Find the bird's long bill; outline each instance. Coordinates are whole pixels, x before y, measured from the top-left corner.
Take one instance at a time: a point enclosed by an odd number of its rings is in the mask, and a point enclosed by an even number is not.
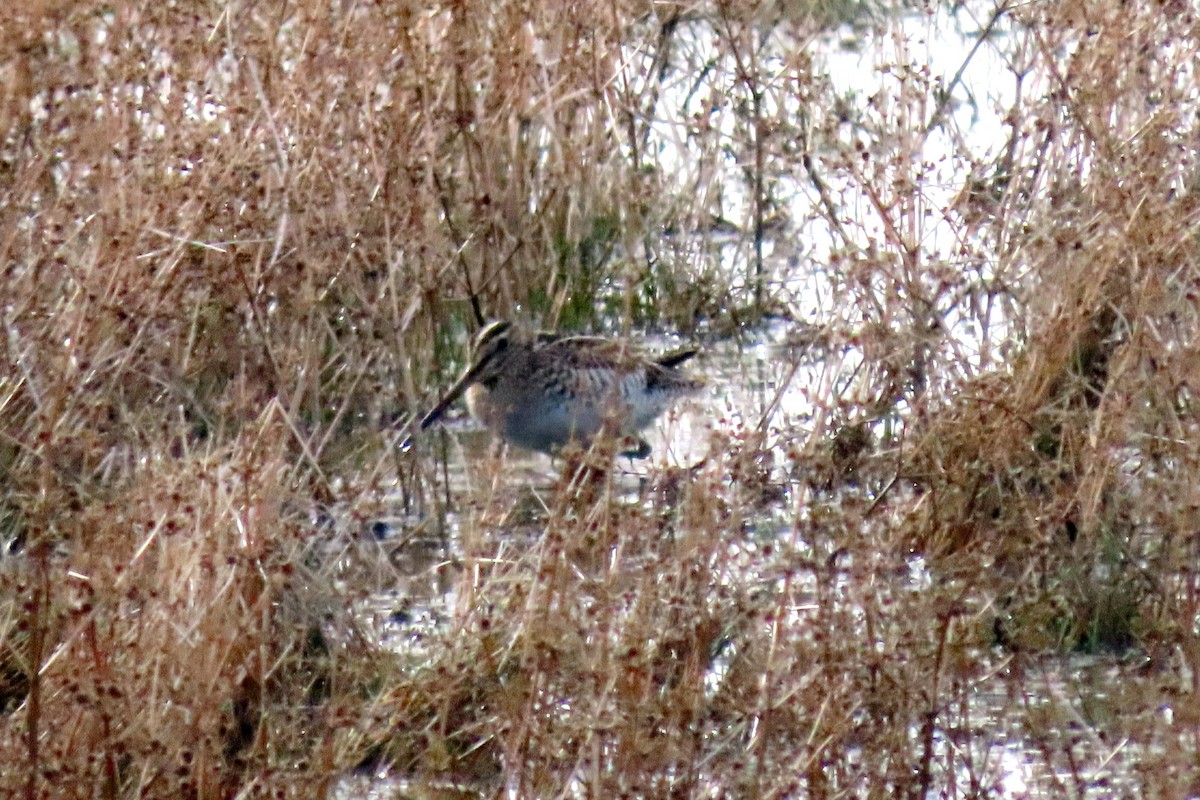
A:
[[[478,375],[487,364],[490,359],[482,359],[471,367],[443,396],[439,401],[422,419],[420,423],[420,429],[424,430],[441,418],[444,413],[475,380]]]

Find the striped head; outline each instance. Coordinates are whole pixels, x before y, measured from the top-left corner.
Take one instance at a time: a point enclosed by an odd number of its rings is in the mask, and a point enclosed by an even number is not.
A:
[[[445,394],[439,403],[425,415],[420,424],[421,429],[427,428],[441,417],[445,412],[463,393],[475,384],[493,385],[501,375],[512,351],[512,345],[522,338],[512,322],[502,320],[489,323],[477,334],[473,347],[473,364]]]

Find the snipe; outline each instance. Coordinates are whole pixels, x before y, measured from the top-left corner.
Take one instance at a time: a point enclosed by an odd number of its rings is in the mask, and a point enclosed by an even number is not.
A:
[[[469,412],[486,427],[519,447],[552,454],[574,441],[585,447],[602,431],[620,441],[633,443],[622,452],[632,457],[646,457],[651,447],[635,435],[655,420],[673,402],[700,389],[703,384],[675,368],[698,353],[696,348],[686,348],[653,358],[643,357],[621,342],[597,337],[528,333],[509,321],[497,321],[483,328],[476,339],[473,364],[419,423],[422,429],[430,427],[465,390]]]

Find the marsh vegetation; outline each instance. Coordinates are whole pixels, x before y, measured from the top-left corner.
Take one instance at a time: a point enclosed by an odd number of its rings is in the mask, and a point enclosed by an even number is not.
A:
[[[0,12],[0,787],[3,797],[306,797],[354,793],[353,776],[371,776],[373,792],[415,797],[1184,797],[1200,788],[1196,694],[1200,686],[1200,439],[1197,428],[1199,18],[1190,2],[743,3],[112,3],[26,3]],[[399,435],[464,368],[470,336],[486,318],[704,347],[712,393],[664,420],[649,461],[577,480],[511,455],[465,456],[455,425],[398,448]]]

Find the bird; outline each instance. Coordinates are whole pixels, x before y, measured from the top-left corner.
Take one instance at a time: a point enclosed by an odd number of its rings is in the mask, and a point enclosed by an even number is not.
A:
[[[602,432],[612,436],[623,446],[622,455],[645,459],[652,450],[638,435],[675,401],[699,391],[704,384],[676,368],[699,353],[696,347],[687,347],[654,357],[645,357],[623,341],[591,336],[566,336],[545,332],[530,332],[508,320],[498,320],[483,327],[475,339],[473,363],[419,423],[422,430],[429,428],[465,392],[468,409],[474,418],[503,439],[519,447],[554,455],[574,442],[586,449]]]

